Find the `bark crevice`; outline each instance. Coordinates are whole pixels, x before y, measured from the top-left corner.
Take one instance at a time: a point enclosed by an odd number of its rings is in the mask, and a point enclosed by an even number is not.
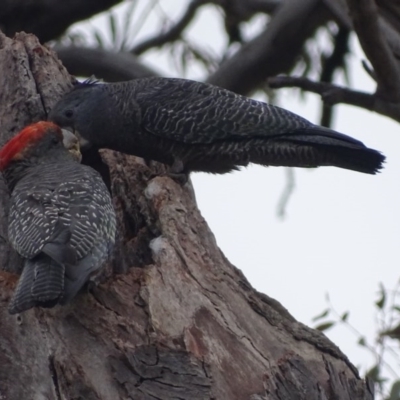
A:
[[[50,372],[52,379],[54,387],[55,394],[56,396],[56,400],[62,400],[61,396],[60,389],[58,381],[58,377],[54,362],[54,357],[55,356],[51,355],[49,357],[49,366]]]

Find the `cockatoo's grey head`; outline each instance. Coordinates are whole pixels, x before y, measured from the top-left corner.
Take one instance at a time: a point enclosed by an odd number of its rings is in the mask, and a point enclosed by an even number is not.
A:
[[[93,144],[97,145],[96,141],[101,141],[101,136],[96,128],[101,124],[101,120],[105,117],[103,113],[105,105],[107,101],[105,98],[106,94],[101,84],[90,81],[86,81],[75,86],[70,92],[63,96],[50,112],[48,119],[63,128],[72,131],[78,137],[82,148],[88,147]]]

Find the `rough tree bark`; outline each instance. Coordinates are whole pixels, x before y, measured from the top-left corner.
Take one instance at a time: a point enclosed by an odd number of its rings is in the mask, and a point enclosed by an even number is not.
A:
[[[141,159],[103,150],[102,155],[111,172],[113,197],[118,217],[118,235],[114,253],[103,282],[78,296],[70,305],[47,310],[35,309],[18,316],[8,315],[7,305],[16,281],[15,273],[20,267],[19,259],[9,248],[5,240],[7,193],[2,185],[0,224],[3,239],[0,244],[0,361],[0,400],[41,399],[61,400],[84,399],[114,400],[119,399],[163,399],[274,400],[373,399],[373,389],[362,380],[344,354],[322,334],[299,323],[277,301],[255,291],[240,271],[230,264],[218,248],[213,235],[198,210],[191,185],[182,187],[162,174],[164,168],[158,164],[148,166]],[[18,34],[13,40],[0,35],[0,98],[1,144],[27,123],[44,118],[53,104],[71,85],[72,80],[52,51],[40,45],[34,35]]]

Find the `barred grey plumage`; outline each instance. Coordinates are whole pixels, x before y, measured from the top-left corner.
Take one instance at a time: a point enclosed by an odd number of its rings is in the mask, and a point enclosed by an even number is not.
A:
[[[0,152],[0,163],[6,179],[12,191],[8,230],[9,240],[17,252],[26,259],[23,271],[9,307],[9,313],[18,313],[35,306],[51,307],[58,303],[65,304],[73,298],[93,273],[99,269],[108,255],[114,241],[116,225],[115,216],[109,192],[98,173],[89,167],[78,163],[63,146],[57,134],[58,127],[46,122],[49,126],[39,127],[46,132],[42,137],[28,142],[21,140],[22,146],[13,158],[9,156],[6,144]],[[18,149],[18,136],[14,140]],[[32,127],[27,127],[20,135]]]
[[[9,305],[9,312],[12,314],[21,312],[31,308],[37,305],[45,305],[49,307],[55,306],[61,299],[64,292],[65,268],[63,264],[59,264],[49,257],[43,254],[31,260],[25,259],[23,270],[13,296]]]
[[[286,110],[244,97],[212,85],[188,80],[168,78],[146,78],[126,82],[105,84],[81,83],[62,98],[49,114],[49,119],[63,127],[75,130],[85,142],[97,148],[107,148],[162,162],[173,166],[172,173],[198,171],[224,173],[252,163],[264,165],[308,167],[333,166],[373,174],[381,168],[385,157],[377,151],[366,147],[359,141],[330,129],[318,126]]]

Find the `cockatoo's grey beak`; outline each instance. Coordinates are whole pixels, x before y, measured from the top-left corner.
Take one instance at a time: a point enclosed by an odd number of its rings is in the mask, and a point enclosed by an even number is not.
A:
[[[67,149],[78,162],[81,162],[82,158],[82,155],[80,151],[80,143],[78,138],[75,134],[68,130],[64,129],[62,129],[63,139],[63,144],[66,149]]]

